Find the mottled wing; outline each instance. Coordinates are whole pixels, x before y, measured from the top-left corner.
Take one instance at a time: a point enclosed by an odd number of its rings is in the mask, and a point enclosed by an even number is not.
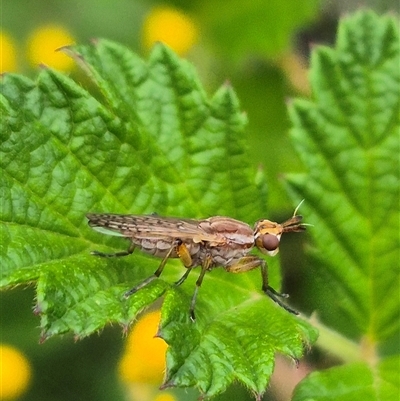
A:
[[[110,235],[126,237],[133,237],[139,239],[170,238],[178,238],[184,240],[192,240],[197,243],[202,241],[209,242],[219,242],[224,240],[220,235],[206,232],[199,226],[200,220],[174,218],[170,217],[163,217],[155,215],[129,215],[107,214],[86,214],[89,221],[89,226],[98,231]]]

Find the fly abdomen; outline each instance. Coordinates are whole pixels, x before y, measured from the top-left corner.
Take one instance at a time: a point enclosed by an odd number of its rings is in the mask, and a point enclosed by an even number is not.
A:
[[[148,238],[142,239],[138,239],[132,238],[132,242],[134,243],[137,248],[146,253],[154,256],[162,258],[166,256],[170,251],[173,246],[173,241],[170,239],[166,240],[162,239],[152,239]],[[178,257],[174,249],[173,249],[169,257],[174,258]]]
[[[179,256],[177,252],[177,249],[173,248],[171,252],[171,248],[174,247],[174,242],[179,240],[170,238],[162,239],[158,238],[156,239],[148,238],[142,239],[138,239],[132,238],[132,242],[134,243],[137,248],[146,253],[152,255],[156,257],[163,258],[169,254],[168,258],[178,258]],[[200,249],[200,244],[190,242],[185,244],[193,260],[199,259],[196,256]]]

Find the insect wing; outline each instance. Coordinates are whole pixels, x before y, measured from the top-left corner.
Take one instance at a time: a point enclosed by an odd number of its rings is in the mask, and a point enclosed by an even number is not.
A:
[[[197,242],[205,241],[216,242],[221,239],[218,235],[206,232],[199,227],[200,220],[172,218],[156,216],[136,215],[98,214],[86,214],[89,221],[89,226],[98,231],[105,234],[126,237],[133,237],[139,239],[172,238],[178,238],[183,240],[188,239]]]

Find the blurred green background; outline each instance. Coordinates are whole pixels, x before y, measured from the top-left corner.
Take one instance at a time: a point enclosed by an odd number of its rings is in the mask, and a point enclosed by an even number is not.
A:
[[[269,190],[267,210],[269,219],[281,221],[293,212],[293,207],[284,189],[283,178],[285,173],[301,171],[302,167],[290,141],[288,133],[289,125],[285,104],[294,96],[310,97],[307,79],[307,65],[311,45],[318,43],[333,44],[338,17],[362,6],[372,8],[379,12],[398,11],[398,0],[342,1],[309,0],[302,2],[295,0],[193,0],[157,1],[101,0],[69,1],[54,0],[40,1],[19,0],[11,1],[3,0],[0,7],[2,35],[10,39],[15,60],[11,70],[35,77],[36,69],[29,60],[28,43],[39,29],[48,24],[54,24],[67,30],[75,42],[84,43],[94,38],[103,37],[123,43],[145,58],[149,50],[144,39],[146,25],[156,6],[166,6],[183,12],[196,28],[196,38],[180,53],[194,64],[210,97],[223,82],[229,81],[237,93],[249,121],[247,132],[249,148],[249,160],[264,170]],[[1,315],[0,342],[14,346],[23,352],[31,364],[32,378],[28,390],[17,399],[29,401],[73,400],[98,401],[127,399],[126,390],[119,380],[117,374],[118,361],[123,351],[123,337],[120,327],[109,327],[97,336],[74,342],[72,336],[54,338],[39,345],[39,318],[31,312],[34,301],[34,288],[18,289],[0,293],[0,311]],[[307,275],[300,257],[301,245],[290,238],[282,246],[282,257],[285,270],[285,290],[291,294],[292,301],[301,311],[309,312],[312,295],[318,288],[318,283]],[[244,388],[235,388],[215,399],[232,401],[251,399]],[[196,392],[174,389],[173,394],[179,400],[196,400]],[[264,399],[285,399],[283,395],[269,390]],[[162,34],[163,26],[153,22],[153,30]],[[2,70],[6,62],[5,46],[2,46]]]

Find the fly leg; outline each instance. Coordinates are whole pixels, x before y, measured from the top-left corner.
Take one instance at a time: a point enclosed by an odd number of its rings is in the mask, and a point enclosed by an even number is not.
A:
[[[263,259],[260,268],[261,268],[262,284],[262,291],[266,294],[275,302],[284,309],[290,313],[294,314],[295,315],[299,315],[299,312],[291,308],[282,302],[280,298],[287,298],[290,296],[287,294],[283,294],[278,292],[270,286],[268,284],[268,274],[266,262]]]
[[[266,262],[256,256],[249,255],[242,258],[238,262],[231,266],[225,267],[226,271],[235,273],[246,272],[255,268],[260,267],[262,279],[262,291],[272,299],[276,303],[287,311],[293,314],[298,315],[299,313],[286,305],[282,302],[280,298],[286,298],[289,296],[286,294],[281,294],[268,285],[268,274]]]
[[[192,264],[193,261],[188,249],[182,242],[177,248],[177,253],[182,262],[186,268],[186,271],[179,280],[175,282],[175,285],[178,286],[182,284],[186,280],[193,268]],[[198,291],[200,287],[205,274],[209,267],[211,263],[211,258],[208,256],[202,266],[200,274],[196,282],[196,287],[194,293],[192,297],[189,312],[190,318],[194,323],[195,319],[195,314],[194,310]]]
[[[270,293],[277,297],[282,298],[288,298],[289,296],[288,294],[282,293],[277,292],[277,291],[268,285],[268,275],[267,266],[265,262],[261,265],[262,284],[263,283],[262,287],[262,291],[267,294],[272,298],[274,298],[270,295]]]
[[[127,298],[133,294],[153,281],[160,276],[166,264],[166,263],[174,249],[176,249],[176,247],[180,245],[180,241],[174,241],[173,245],[171,247],[167,253],[162,260],[157,270],[149,277],[131,289],[126,292],[125,291],[124,298]]]
[[[203,280],[205,274],[209,268],[211,264],[212,260],[210,256],[207,256],[204,262],[201,267],[201,271],[199,276],[196,282],[196,287],[192,297],[189,312],[191,320],[194,322],[196,318],[195,317],[195,312],[194,312],[197,295]]]
[[[105,257],[118,257],[127,256],[133,253],[135,246],[133,242],[132,242],[128,249],[129,250],[112,253],[105,253],[98,251],[91,251],[91,254],[96,256]]]
[[[179,257],[182,262],[187,269],[186,271],[180,279],[174,283],[177,286],[181,285],[187,278],[191,271],[193,267],[192,264],[193,261],[189,251],[186,245],[182,242],[180,242],[176,249]]]
[[[176,287],[177,286],[180,286],[186,279],[189,275],[192,269],[191,267],[190,267],[186,269],[186,271],[182,277],[174,283]]]

